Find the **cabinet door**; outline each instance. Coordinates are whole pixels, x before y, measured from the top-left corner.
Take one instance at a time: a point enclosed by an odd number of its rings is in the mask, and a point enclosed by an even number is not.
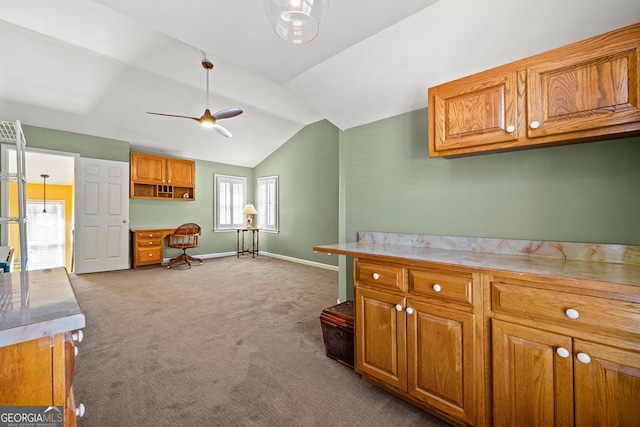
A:
[[[174,186],[183,186],[190,187],[194,186],[195,174],[195,161],[176,159],[167,159],[167,184]]]
[[[570,354],[572,350],[572,338],[566,336],[508,323],[492,319],[493,403],[493,426],[574,426],[573,408],[572,357],[560,357],[556,350],[563,347]]]
[[[356,288],[356,371],[369,375],[402,390],[406,390],[406,363],[405,298],[400,296],[360,288]],[[397,311],[397,306],[401,308]]]
[[[587,355],[590,360],[586,364],[577,357],[574,362],[575,384],[575,416],[577,426],[635,426],[640,425],[640,352],[587,342],[576,339],[574,343],[574,355]]]
[[[540,55],[540,63],[527,69],[528,123],[528,137],[532,138],[578,132],[592,131],[592,135],[615,133],[640,129],[640,97],[639,86],[640,72],[638,60],[640,53],[640,25],[610,35],[606,35]]]
[[[413,310],[411,314],[407,311],[408,392],[412,396],[436,408],[469,424],[474,425],[476,407],[475,386],[477,380],[482,381],[475,376],[475,365],[481,361],[474,360],[476,341],[474,337],[474,317],[472,313],[458,311],[408,300],[407,306]]]
[[[517,92],[518,74],[514,71],[509,72],[485,73],[481,76],[474,76],[449,83],[430,89],[429,99],[434,112],[430,118],[434,122],[430,129],[430,156],[454,154],[458,152],[471,153],[475,151],[487,151],[487,145],[517,140],[518,128],[517,120],[518,116]]]
[[[131,152],[131,180],[135,182],[155,184],[163,184],[165,179],[165,171],[166,165],[165,158],[158,156],[150,155],[141,153]]]

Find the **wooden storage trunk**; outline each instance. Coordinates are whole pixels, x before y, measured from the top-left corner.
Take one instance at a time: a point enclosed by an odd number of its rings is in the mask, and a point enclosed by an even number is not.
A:
[[[350,300],[324,310],[320,317],[324,342],[325,351],[327,356],[336,360],[342,364],[353,369],[354,365],[354,336],[353,332],[354,316],[354,308],[353,301]]]

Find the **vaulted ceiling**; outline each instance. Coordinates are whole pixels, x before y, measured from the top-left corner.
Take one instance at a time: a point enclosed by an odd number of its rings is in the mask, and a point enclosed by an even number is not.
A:
[[[253,168],[306,125],[325,119],[344,130],[427,106],[426,88],[640,21],[639,0],[485,0],[329,0],[329,12],[317,38],[304,45],[291,45],[278,38],[267,19],[262,1],[196,0],[3,0],[0,9],[0,39],[3,47],[0,59],[0,120],[19,120],[25,124],[128,141],[132,148]],[[241,107],[245,113],[219,122],[234,134],[229,139],[190,120],[148,115],[148,111],[197,117],[203,114],[206,100],[206,73],[200,64],[204,57],[215,64],[210,74],[210,111]]]

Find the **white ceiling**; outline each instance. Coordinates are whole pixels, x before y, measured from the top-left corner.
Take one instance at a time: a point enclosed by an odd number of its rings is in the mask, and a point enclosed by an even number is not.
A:
[[[38,126],[128,141],[132,148],[243,166],[254,167],[306,125],[324,119],[344,130],[427,106],[426,88],[640,21],[640,1],[636,0],[401,0],[329,0],[329,12],[317,38],[305,45],[292,45],[280,40],[270,26],[261,1],[197,0],[28,0],[3,0],[0,9],[0,119]],[[244,114],[219,122],[235,135],[229,139],[190,120],[148,115],[148,111],[198,117],[204,112],[206,74],[200,63],[204,56],[213,62],[210,103],[212,112],[231,107],[242,107]]]

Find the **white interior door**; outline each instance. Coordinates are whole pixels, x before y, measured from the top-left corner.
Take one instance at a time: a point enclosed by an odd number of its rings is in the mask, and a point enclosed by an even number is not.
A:
[[[130,267],[129,254],[129,229],[128,225],[129,203],[129,163],[97,159],[79,158],[76,163],[75,194],[75,267],[74,272],[78,274],[94,272],[126,269]]]

